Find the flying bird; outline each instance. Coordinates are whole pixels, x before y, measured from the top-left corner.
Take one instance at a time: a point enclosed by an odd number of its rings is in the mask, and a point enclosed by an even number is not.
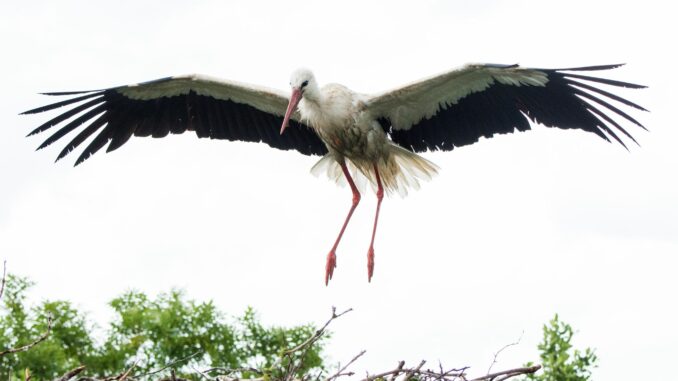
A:
[[[107,152],[117,150],[133,136],[159,138],[192,130],[200,138],[267,143],[271,147],[283,150],[295,150],[305,155],[323,156],[311,170],[316,173],[324,172],[334,181],[348,184],[353,194],[351,206],[337,237],[327,256],[325,270],[325,285],[332,278],[336,263],[336,250],[361,196],[355,178],[368,181],[376,191],[377,203],[367,260],[368,282],[372,279],[374,268],[374,242],[381,203],[385,193],[405,193],[436,174],[438,167],[417,153],[429,151],[447,151],[499,134],[530,130],[532,121],[545,126],[588,131],[608,141],[615,141],[626,147],[621,137],[637,142],[619,122],[634,124],[644,129],[643,125],[621,109],[625,106],[646,111],[642,107],[606,90],[617,87],[640,88],[644,86],[581,74],[581,72],[609,70],[621,65],[609,65],[556,69],[523,68],[517,65],[471,64],[388,91],[371,95],[357,93],[339,84],[319,85],[311,71],[302,68],[293,72],[290,79],[291,93],[258,86],[199,75],[176,76],[135,84],[90,91],[44,93],[53,96],[72,96],[68,99],[27,111],[22,114],[33,114],[68,106],[69,108],[33,130],[28,136],[59,126],[37,149],[42,149],[78,130],[57,156],[58,161],[91,138],[75,162],[76,167],[107,144]]]

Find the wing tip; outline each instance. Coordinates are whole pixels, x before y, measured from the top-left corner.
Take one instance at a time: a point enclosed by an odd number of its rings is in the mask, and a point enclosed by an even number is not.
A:
[[[616,63],[618,64],[613,64],[597,65],[577,67],[563,68],[555,69],[555,71],[592,71],[609,70],[621,67],[626,65],[626,63]]]
[[[76,167],[88,159],[90,155],[86,155],[85,151],[75,162],[73,166],[74,167]]]
[[[586,81],[601,83],[607,85],[626,88],[635,89],[644,89],[649,86],[615,80],[594,76],[590,76],[565,72],[555,71],[559,75],[568,79],[572,79],[573,78]]]
[[[84,94],[98,92],[103,90],[87,90],[85,91],[73,91],[53,92],[42,92],[38,93],[41,95],[52,96],[64,96],[71,95]]]
[[[45,106],[42,106],[40,107],[24,111],[19,113],[18,115],[26,115],[35,114],[39,113],[43,111],[42,108]]]
[[[69,153],[73,151],[74,148],[71,148],[71,144],[69,143],[70,144],[65,147],[64,147],[55,160],[55,163],[59,162],[61,160],[66,157]]]

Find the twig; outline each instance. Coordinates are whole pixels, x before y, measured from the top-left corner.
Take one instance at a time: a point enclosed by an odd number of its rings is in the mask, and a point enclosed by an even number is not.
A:
[[[397,368],[389,371],[377,374],[370,376],[369,374],[361,381],[370,381],[374,380],[388,376],[396,375],[404,372],[405,376],[404,380],[406,380],[413,375],[423,375],[434,376],[438,375],[434,372],[428,371],[420,371],[421,367],[425,364],[425,360],[422,360],[416,368],[404,368],[399,364]]]
[[[196,367],[191,366],[191,368],[199,374],[201,378],[206,378],[208,380],[212,380],[212,377],[211,377],[198,369],[194,368]]]
[[[497,359],[500,353],[506,349],[512,346],[518,345],[521,341],[524,334],[524,330],[516,342],[511,343],[504,346],[495,353],[492,362],[488,368],[487,373],[488,374],[490,373],[493,366],[497,363]]]
[[[332,321],[353,310],[350,308],[338,314],[336,311],[336,307],[332,306],[332,315],[328,321],[320,328],[315,331],[310,337],[300,344],[291,349],[285,350],[279,358],[274,363],[270,368],[274,369],[280,367],[285,360],[288,360],[287,364],[282,371],[281,381],[289,381],[293,379],[295,374],[302,366],[307,353],[310,349],[325,333],[326,329]],[[301,351],[302,351],[301,355],[292,356]],[[226,380],[223,376],[219,378]]]
[[[25,368],[24,377],[24,381],[30,381],[32,376],[29,368]]]
[[[263,372],[257,369],[249,367],[239,368],[233,368],[213,367],[215,368],[210,368],[201,372],[205,373],[209,373],[217,371],[223,372],[227,375],[237,372],[241,373],[246,371],[249,372],[255,373],[263,376]]]
[[[48,326],[46,332],[37,339],[30,343],[20,347],[8,349],[0,352],[0,357],[10,354],[26,351],[30,349],[43,341],[47,339],[51,331],[52,325],[52,318],[51,313],[48,317]]]
[[[422,360],[417,367],[413,370],[411,370],[407,371],[403,380],[405,381],[409,380],[412,376],[413,374],[418,373],[421,368],[422,368],[426,361],[424,360]]]
[[[210,380],[223,381],[264,381],[275,380],[267,377],[249,378],[244,378],[232,377],[221,375],[220,375],[213,378],[209,378]],[[205,375],[201,375],[201,377],[206,377]]]
[[[460,378],[465,381],[466,381],[466,376],[465,372],[470,368],[468,366],[453,370],[454,371],[459,372],[455,375],[454,380]]]
[[[394,372],[391,376],[389,380],[390,381],[395,381],[400,372],[404,366],[406,361],[402,360],[398,363],[398,365]],[[442,372],[442,369],[441,370]]]
[[[451,381],[461,378],[465,381],[465,371],[469,368],[467,367],[450,369],[451,370],[444,371],[441,364],[439,364],[439,372],[434,371],[429,369],[425,370],[421,369],[426,361],[422,360],[416,368],[404,368],[404,363],[402,360],[398,365],[398,367],[392,370],[370,376],[369,374],[361,381],[372,381],[390,376],[389,381],[397,378],[399,374],[405,373],[403,380],[406,380],[415,376],[428,381],[434,380]]]
[[[291,349],[284,352],[285,355],[288,355],[298,351],[307,346],[309,346],[318,340],[322,335],[329,324],[334,320],[353,310],[350,308],[342,312],[343,313],[336,314],[336,307],[332,307],[332,315],[330,319],[319,329],[309,338],[305,341],[297,346]]]
[[[4,292],[6,280],[6,260],[4,260],[3,263],[3,273],[2,280],[0,286],[0,300],[2,297]]]
[[[341,368],[333,375],[327,378],[327,381],[330,381],[342,376],[353,376],[355,372],[349,371],[351,372],[344,373],[349,366],[351,365],[362,356],[366,353],[366,350],[363,350],[360,352],[349,361],[345,366]]]
[[[54,380],[55,381],[67,381],[69,380],[83,371],[86,367],[83,365],[69,371],[60,377]]]
[[[396,369],[378,374],[372,375],[367,375],[362,381],[373,381],[390,375],[392,380],[400,374],[405,373],[402,380],[406,381],[414,377],[424,381],[438,380],[447,381],[453,381],[458,379],[467,380],[465,373],[468,367],[443,371],[441,365],[439,372],[428,370],[420,370],[426,361],[421,361],[417,367],[413,368],[405,368],[399,363]],[[493,373],[469,380],[470,381],[503,381],[516,376],[534,373],[542,367],[539,365],[534,365],[536,366],[519,368]]]
[[[201,350],[183,358],[176,360],[157,370],[148,373],[137,375],[136,374],[130,377],[136,378],[139,378],[156,374],[161,372],[177,364],[197,356],[205,352]]]
[[[115,381],[119,379],[124,373],[122,373],[122,372],[115,376],[104,377],[106,378],[100,379],[92,378],[87,378],[87,380],[83,380],[83,378],[82,378],[77,381]]]
[[[444,374],[444,370],[442,364],[443,363],[439,360],[438,359],[438,364],[439,370],[441,375]],[[437,380],[441,380],[443,377],[442,376],[436,379]]]
[[[140,360],[136,360],[125,373],[122,374],[118,379],[118,381],[125,381],[131,372],[137,365],[139,361]]]
[[[533,365],[535,366],[518,368],[494,373],[490,374],[470,380],[470,381],[474,381],[493,380],[497,378],[495,381],[501,381],[513,377],[520,375],[532,374],[541,369],[541,365]],[[496,378],[500,376],[504,376],[505,377]]]

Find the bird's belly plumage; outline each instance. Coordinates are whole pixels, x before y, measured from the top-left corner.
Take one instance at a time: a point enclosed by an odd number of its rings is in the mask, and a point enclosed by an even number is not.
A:
[[[370,160],[376,160],[378,155],[385,152],[385,147],[388,143],[386,135],[377,122],[366,117],[360,107],[359,96],[342,86],[338,85],[329,85],[323,88],[321,100],[302,100],[299,106],[302,120],[313,128],[332,154],[339,160],[346,158],[357,160],[361,159]]]
[[[328,85],[323,90],[319,100],[303,99],[299,104],[302,121],[313,128],[327,147],[330,152],[313,167],[312,172],[316,174],[325,172],[329,178],[343,184],[344,177],[340,164],[347,163],[354,176],[363,177],[375,187],[377,183],[375,172],[377,168],[384,188],[389,193],[396,192],[404,196],[409,188],[418,188],[420,180],[430,179],[437,171],[437,167],[426,159],[391,142],[380,124],[365,112],[360,96],[339,85]]]
[[[382,156],[387,154],[387,148],[388,142],[384,131],[380,129],[376,129],[372,126],[366,126],[353,123],[339,127],[334,126],[319,129],[318,132],[330,152],[337,156],[338,159],[345,158],[352,160],[360,160],[375,161]]]

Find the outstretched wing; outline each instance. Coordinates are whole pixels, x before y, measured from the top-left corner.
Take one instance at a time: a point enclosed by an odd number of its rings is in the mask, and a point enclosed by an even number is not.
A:
[[[536,69],[522,68],[517,65],[487,65],[470,65],[381,94],[367,98],[365,102],[368,109],[379,121],[394,142],[413,151],[440,150],[448,151],[456,147],[474,143],[481,137],[489,138],[498,133],[506,133],[531,129],[529,121],[540,123],[546,126],[567,129],[578,129],[593,132],[607,141],[611,137],[625,146],[618,135],[619,131],[634,142],[633,138],[612,116],[623,119],[644,128],[639,122],[608,101],[613,100],[627,106],[646,111],[638,105],[600,88],[595,84],[602,84],[614,87],[645,88],[638,85],[607,79],[582,75],[576,72],[612,69],[621,65],[610,65],[560,69]]]
[[[51,110],[66,106],[70,108],[36,128],[28,136],[39,133],[56,126],[60,127],[37,149],[46,147],[74,131],[80,129],[58,156],[57,161],[75,149],[89,138],[94,136],[74,164],[79,164],[107,144],[107,153],[125,144],[131,136],[166,137],[169,133],[180,134],[188,130],[194,131],[199,138],[223,139],[234,141],[263,142],[272,147],[285,150],[296,150],[306,155],[322,155],[327,152],[326,147],[312,129],[296,120],[291,121],[291,127],[282,135],[278,132],[289,100],[286,95],[271,89],[195,75],[164,78],[144,83],[93,91],[50,93],[45,95],[76,97],[27,111],[22,114],[32,114]]]

